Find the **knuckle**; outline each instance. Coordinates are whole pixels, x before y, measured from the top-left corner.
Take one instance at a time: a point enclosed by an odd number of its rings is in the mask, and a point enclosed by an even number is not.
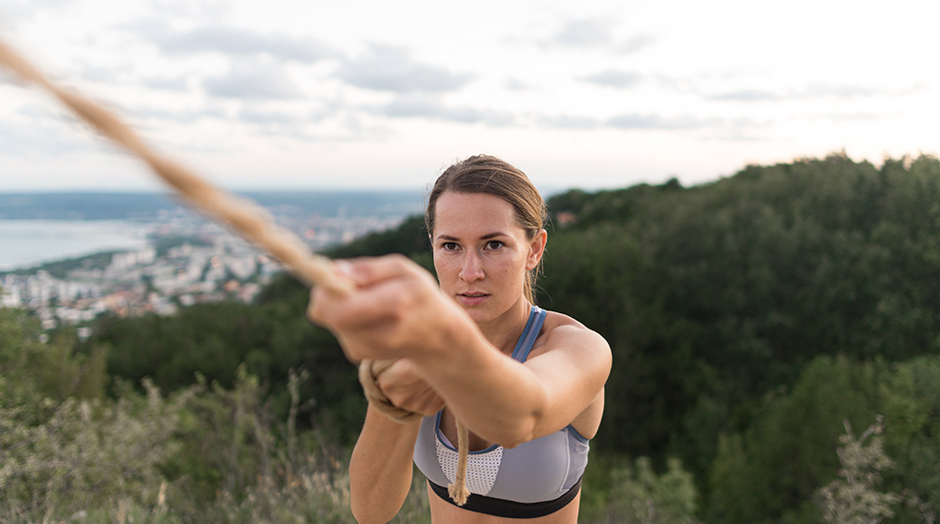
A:
[[[322,302],[315,297],[317,296],[312,296],[307,309],[307,314],[308,318],[314,321],[324,321],[324,309],[322,306]]]

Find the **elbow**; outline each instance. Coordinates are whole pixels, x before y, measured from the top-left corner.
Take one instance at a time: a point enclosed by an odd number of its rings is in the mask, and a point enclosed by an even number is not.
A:
[[[534,389],[535,394],[529,398],[529,402],[516,404],[521,409],[513,413],[506,413],[511,418],[501,425],[503,431],[499,439],[493,439],[505,448],[512,448],[535,439],[539,436],[540,427],[544,421],[546,411],[548,407],[548,391],[540,384]]]
[[[389,500],[383,497],[383,494],[378,492],[362,492],[351,485],[350,496],[350,509],[353,516],[358,524],[384,524],[394,519],[401,507],[403,500],[396,505],[394,500]]]
[[[503,426],[503,430],[499,436],[493,440],[505,448],[510,449],[534,439],[536,435],[537,422],[539,418],[536,413],[531,415],[517,419],[514,423]]]
[[[388,515],[383,515],[370,505],[367,500],[358,501],[353,497],[351,497],[351,511],[356,521],[360,524],[384,524],[395,518],[395,513]]]
[[[371,515],[368,506],[359,502],[355,496],[351,494],[350,501],[350,508],[354,518],[358,524],[364,524],[372,522],[379,522]]]
[[[510,449],[514,448],[532,439],[524,438],[517,438],[519,439],[505,440],[500,444],[503,448]]]
[[[493,441],[498,443],[505,448],[510,449],[539,437],[540,427],[544,421],[548,395],[544,388],[539,388],[539,393],[527,407],[513,413],[506,413],[507,417],[499,426],[499,436],[494,435]]]

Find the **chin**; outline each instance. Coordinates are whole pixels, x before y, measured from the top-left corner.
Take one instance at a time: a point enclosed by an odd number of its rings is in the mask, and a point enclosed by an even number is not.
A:
[[[477,323],[483,322],[489,319],[489,316],[486,311],[479,307],[473,307],[461,306],[462,308],[473,321]]]
[[[474,322],[478,324],[483,324],[496,319],[510,308],[508,306],[498,307],[494,304],[485,304],[478,306],[464,307],[463,309]]]

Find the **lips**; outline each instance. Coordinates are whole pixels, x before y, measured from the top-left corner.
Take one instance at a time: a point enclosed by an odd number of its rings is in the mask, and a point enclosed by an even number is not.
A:
[[[458,293],[457,296],[458,302],[466,306],[474,306],[479,304],[485,301],[490,295],[485,293]]]

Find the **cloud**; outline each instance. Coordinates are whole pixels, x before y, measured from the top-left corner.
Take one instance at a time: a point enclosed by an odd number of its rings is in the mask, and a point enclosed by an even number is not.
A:
[[[592,117],[569,115],[542,115],[537,118],[537,122],[544,127],[564,129],[578,129],[583,130],[599,128],[603,123]]]
[[[175,15],[183,18],[192,19],[220,19],[224,16],[231,14],[234,7],[229,0],[153,0],[153,8],[164,15]]]
[[[298,115],[284,112],[257,110],[244,108],[239,111],[237,116],[238,120],[245,122],[256,124],[268,125],[272,124],[277,125],[287,125],[299,122],[301,119]]]
[[[133,66],[127,65],[116,67],[104,67],[85,65],[81,71],[81,77],[88,81],[112,85],[125,84],[143,85],[150,88],[183,92],[188,91],[187,77],[183,76],[177,77],[163,77],[139,78],[135,75]]]
[[[130,66],[116,67],[102,67],[86,65],[81,69],[81,77],[85,80],[102,83],[117,83],[121,81],[125,74],[130,73],[132,69]]]
[[[470,75],[453,73],[444,68],[416,63],[411,58],[407,51],[399,48],[381,45],[373,45],[368,56],[346,61],[339,70],[338,77],[351,85],[365,89],[401,93],[413,93],[418,92],[439,93],[457,90],[467,84],[471,78]]]
[[[873,122],[882,119],[883,116],[872,113],[838,113],[834,114],[827,114],[819,115],[819,118],[823,119],[827,119],[834,122],[841,123]]]
[[[564,27],[548,39],[541,42],[544,47],[565,47],[582,49],[595,48],[608,48],[612,51],[622,54],[630,54],[635,53],[653,44],[654,38],[649,35],[641,34],[620,41],[614,37],[614,21],[608,18],[598,19],[586,19],[570,20],[565,23]]]
[[[36,15],[45,10],[58,10],[73,2],[75,0],[14,0],[3,3],[3,17],[0,21],[5,24],[12,23],[17,19],[26,19],[30,20],[34,19]]]
[[[64,154],[93,150],[96,145],[90,145],[81,134],[71,131],[61,123],[56,124],[44,118],[35,118],[30,122],[20,122],[13,124],[0,121],[0,154],[9,155],[16,157],[27,157],[34,156],[45,159]],[[29,114],[21,111],[22,115],[29,116]]]
[[[572,47],[596,47],[609,45],[612,41],[611,31],[612,29],[612,24],[610,20],[593,19],[569,20],[565,26],[548,41],[546,43],[554,45]]]
[[[147,87],[164,90],[177,91],[183,92],[188,91],[187,77],[170,78],[166,77],[161,77],[159,78],[143,79],[143,84]]]
[[[186,124],[192,123],[204,118],[210,117],[220,119],[229,119],[225,112],[217,108],[207,108],[192,110],[184,110],[170,111],[151,107],[135,108],[132,112],[135,118],[164,120]]]
[[[336,115],[344,108],[339,105],[327,106],[323,108],[306,111],[286,111],[263,109],[258,109],[255,104],[248,104],[234,112],[225,110],[224,104],[214,104],[202,108],[182,110],[168,110],[152,107],[137,108],[133,112],[133,116],[137,119],[147,120],[152,119],[170,121],[182,124],[189,124],[207,118],[211,118],[224,121],[228,124],[235,123],[241,123],[267,129],[263,134],[287,136],[297,132],[298,126],[310,123],[316,123]]]
[[[845,99],[861,97],[869,97],[883,95],[891,95],[896,94],[888,89],[865,86],[853,85],[811,84],[801,89],[793,89],[783,92],[777,92],[761,89],[746,89],[705,96],[707,100],[726,101],[759,102],[778,100],[801,100],[825,98],[836,98]],[[902,93],[910,92],[909,88]]]
[[[120,65],[105,67],[90,64],[79,61],[79,76],[85,81],[112,86],[120,85],[137,87],[141,86],[156,89],[183,92],[188,91],[187,76],[169,77],[141,77],[135,70],[135,65],[127,63]]]
[[[840,85],[811,84],[799,95],[803,98],[835,97],[840,98],[868,97],[886,93],[887,91],[882,89],[853,85]]]
[[[642,79],[641,75],[635,72],[609,69],[587,77],[582,78],[582,80],[599,85],[620,88],[628,88],[633,87],[639,83]]]
[[[611,128],[623,130],[683,130],[700,128],[715,125],[728,124],[722,120],[713,118],[707,119],[699,118],[687,115],[672,117],[666,117],[655,114],[623,114],[604,120],[588,116],[561,114],[563,115],[540,115],[535,118],[536,122],[543,127],[573,130],[590,130],[604,128]],[[737,128],[742,122],[732,122]]]
[[[705,97],[710,100],[727,101],[761,101],[774,100],[783,98],[779,95],[768,90],[750,89],[735,91]]]
[[[302,97],[303,93],[281,66],[269,63],[257,63],[253,64],[237,63],[227,75],[220,77],[207,78],[203,82],[203,86],[210,95],[225,98],[234,98],[250,100],[277,99],[294,99]]]
[[[717,122],[713,119],[702,119],[686,115],[675,117],[664,117],[660,115],[652,114],[643,115],[639,114],[623,114],[611,118],[606,121],[606,125],[620,129],[628,130],[635,129],[658,130],[676,130],[700,128]]]
[[[650,46],[655,42],[655,38],[649,35],[638,35],[617,44],[616,49],[619,52],[623,54],[630,54],[635,53]]]
[[[532,88],[529,84],[523,81],[516,78],[509,78],[505,80],[504,85],[509,91],[513,91],[518,92],[531,90]]]
[[[16,110],[15,113],[26,117],[32,121],[37,123],[60,122],[66,122],[70,121],[65,112],[57,111],[53,111],[48,107],[44,105],[34,104],[28,104]]]
[[[402,97],[390,103],[372,109],[373,113],[392,118],[415,118],[415,117],[469,124],[482,123],[494,126],[505,126],[514,124],[516,120],[512,114],[500,111],[475,108],[467,106],[457,107],[445,106],[438,101],[420,97]]]
[[[233,56],[249,56],[266,54],[278,59],[310,63],[330,57],[335,54],[323,44],[315,41],[290,37],[282,34],[269,35],[246,29],[217,25],[202,27],[187,31],[173,31],[163,21],[144,21],[127,27],[132,31],[158,46],[164,52],[178,54],[188,54],[210,52],[216,52]]]

